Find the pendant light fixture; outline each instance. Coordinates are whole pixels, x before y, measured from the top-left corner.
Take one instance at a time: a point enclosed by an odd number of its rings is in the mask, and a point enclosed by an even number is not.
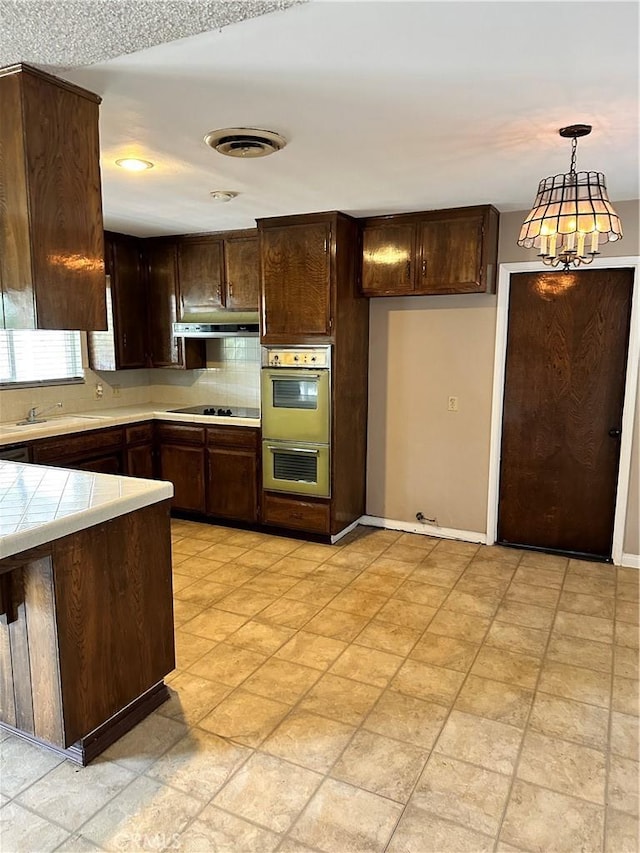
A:
[[[572,140],[570,172],[545,178],[540,183],[533,207],[523,224],[517,244],[528,249],[536,247],[544,263],[551,266],[562,264],[564,270],[590,263],[599,252],[598,248],[600,244],[621,239],[623,235],[621,222],[608,198],[604,174],[592,171],[575,172],[577,139],[590,134],[591,125],[579,124],[559,129],[559,136]]]

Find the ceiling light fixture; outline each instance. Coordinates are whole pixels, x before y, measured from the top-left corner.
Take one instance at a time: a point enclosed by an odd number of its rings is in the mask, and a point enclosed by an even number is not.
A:
[[[286,141],[283,137],[272,131],[250,128],[227,128],[209,132],[204,138],[205,143],[218,152],[227,156],[243,158],[253,158],[266,156],[280,150],[285,147]]]
[[[153,168],[154,164],[149,161],[136,158],[123,158],[115,161],[118,166],[128,171],[132,171],[136,172],[148,170]]]
[[[591,125],[578,124],[559,129],[559,136],[572,140],[570,172],[545,178],[539,184],[538,191],[533,207],[524,222],[517,243],[524,248],[539,248],[538,255],[546,265],[556,266],[563,263],[563,270],[569,270],[572,265],[589,264],[598,253],[599,244],[621,239],[623,235],[621,222],[608,198],[604,174],[592,171],[575,172],[577,139],[590,134]]]
[[[221,202],[228,202],[238,196],[238,193],[234,191],[217,190],[210,192],[210,196],[213,200]]]

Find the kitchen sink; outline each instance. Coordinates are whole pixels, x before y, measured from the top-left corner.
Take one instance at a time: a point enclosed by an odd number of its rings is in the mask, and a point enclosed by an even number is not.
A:
[[[76,416],[75,415],[47,418],[43,422],[30,424],[29,423],[23,424],[16,423],[6,424],[0,424],[0,433],[17,432],[15,433],[32,431],[38,428],[43,428],[60,426],[64,427],[81,425],[93,421],[105,420],[105,416],[94,415]]]

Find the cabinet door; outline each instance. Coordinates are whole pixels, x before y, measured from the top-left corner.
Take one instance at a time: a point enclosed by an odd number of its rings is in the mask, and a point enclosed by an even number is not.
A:
[[[225,240],[224,248],[225,260],[226,306],[231,309],[258,311],[259,292],[258,237],[254,237],[234,238]]]
[[[179,243],[178,252],[178,266],[180,301],[180,319],[190,319],[197,320],[198,316],[220,308],[223,304],[223,241],[216,239],[208,239],[199,241],[187,241]]]
[[[68,467],[79,470],[88,471],[96,473],[115,474],[122,474],[122,458],[120,452],[116,452],[96,458],[84,461],[78,460],[64,464],[63,467]]]
[[[150,444],[145,444],[128,448],[126,455],[127,462],[126,471],[127,475],[133,477],[139,477],[149,479],[153,479],[154,474],[153,457],[153,446]]]
[[[118,369],[146,367],[147,337],[147,309],[145,284],[142,267],[140,247],[136,239],[118,239],[113,240],[113,270],[111,288],[114,305],[115,335]]]
[[[106,320],[98,123],[98,97],[70,86],[63,81],[30,66],[17,65],[4,69],[0,79],[0,278],[4,291],[4,322],[9,329],[97,330],[107,328]]]
[[[204,448],[192,447],[168,444],[163,444],[160,448],[160,479],[167,480],[173,483],[174,487],[173,508],[201,512],[205,511]]]
[[[427,294],[479,292],[484,286],[482,270],[483,215],[474,215],[466,217],[429,219],[420,223],[418,230],[418,246],[419,266],[416,282],[416,292]]]
[[[167,367],[179,365],[181,360],[181,341],[172,335],[172,325],[177,318],[177,244],[169,241],[160,241],[146,244],[144,250],[148,274],[149,348],[152,367]]]
[[[415,223],[386,223],[365,227],[363,234],[362,292],[368,295],[400,295],[413,293],[415,276],[414,263]]]
[[[332,328],[331,306],[330,223],[320,223],[267,227],[261,230],[260,245],[262,272],[262,320],[263,340],[285,340],[294,343],[296,339],[311,336],[330,336]]]
[[[207,498],[207,514],[247,522],[257,522],[257,461],[255,451],[239,450],[224,448],[207,448],[208,491]]]

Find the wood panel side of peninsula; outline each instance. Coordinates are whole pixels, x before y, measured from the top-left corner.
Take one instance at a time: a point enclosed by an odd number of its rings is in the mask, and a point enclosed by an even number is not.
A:
[[[175,667],[169,516],[170,501],[164,500],[0,561],[0,707],[0,724],[20,735],[61,752],[84,765],[169,697],[162,678]]]

